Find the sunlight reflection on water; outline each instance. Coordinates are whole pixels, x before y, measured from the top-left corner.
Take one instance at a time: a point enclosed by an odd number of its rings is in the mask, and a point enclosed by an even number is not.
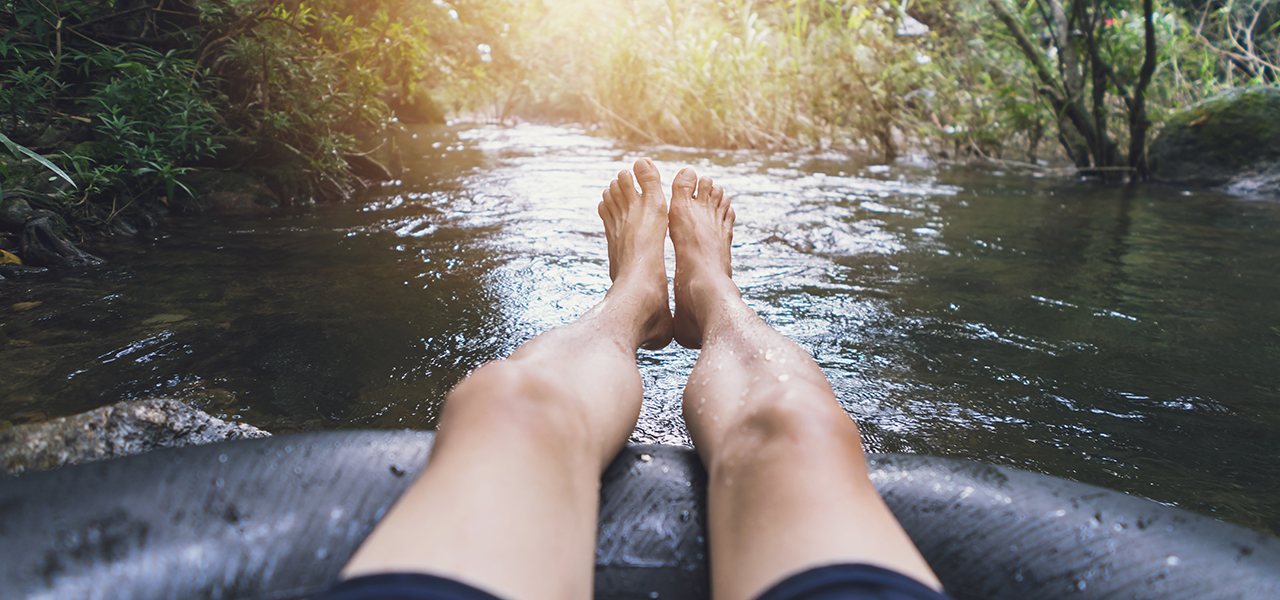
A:
[[[692,164],[701,176],[711,176],[731,194],[737,211],[734,248],[735,278],[749,303],[781,331],[807,346],[827,335],[832,314],[884,309],[868,302],[851,309],[841,294],[851,288],[835,276],[846,268],[832,262],[829,257],[896,253],[905,249],[903,238],[914,234],[887,228],[881,220],[860,216],[880,214],[927,219],[939,210],[930,197],[955,195],[959,189],[923,178],[877,179],[806,172],[797,168],[765,166],[752,160],[726,164],[710,163],[700,151],[669,148],[654,155],[666,191],[677,170]],[[464,188],[485,193],[461,192],[495,212],[504,207],[502,233],[493,243],[508,257],[491,278],[502,311],[521,334],[511,341],[510,348],[542,331],[567,323],[592,306],[608,288],[607,249],[595,207],[609,181],[643,154],[619,149],[614,142],[569,129],[528,125],[508,129],[478,128],[459,133],[459,140],[499,160],[489,168],[468,178]],[[681,390],[697,353],[673,346],[657,352],[641,352],[640,364],[645,386],[645,405],[632,441],[690,444],[680,416]],[[388,222],[385,228],[411,232],[418,220]],[[674,255],[668,240],[666,256],[669,275],[674,272]],[[796,303],[807,306],[807,315],[797,319]],[[802,295],[774,292],[805,289]],[[883,204],[891,196],[899,201],[895,206]],[[827,366],[830,371],[840,366],[838,361]]]

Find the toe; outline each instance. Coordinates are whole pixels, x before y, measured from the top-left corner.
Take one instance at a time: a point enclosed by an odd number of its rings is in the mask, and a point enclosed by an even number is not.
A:
[[[661,194],[660,174],[655,165],[648,158],[643,158],[636,161],[633,167],[635,178],[638,182],[643,193],[650,194],[656,193]]]
[[[636,187],[635,180],[630,171],[623,170],[619,173],[615,183],[619,185],[618,194],[621,194],[616,196],[619,200],[626,199],[633,199],[636,195]],[[611,184],[611,190],[614,188]]]
[[[695,171],[690,168],[684,168],[673,178],[672,185],[672,199],[688,200],[693,197],[697,179]]]
[[[710,194],[710,202],[719,216],[724,217],[730,209],[730,204],[724,194],[723,189],[717,185],[713,185]]]
[[[699,201],[705,204],[710,202],[713,185],[713,180],[709,177],[703,177],[698,180],[698,184],[697,188]]]

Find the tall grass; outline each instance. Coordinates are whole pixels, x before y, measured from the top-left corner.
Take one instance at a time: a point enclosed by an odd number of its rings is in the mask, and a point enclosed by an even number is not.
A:
[[[916,104],[901,100],[921,85],[930,69],[916,58],[923,56],[925,39],[895,37],[900,16],[890,5],[867,8],[838,0],[801,0],[757,4],[747,0],[617,0],[589,3],[562,0],[532,21],[530,30],[540,32],[522,40],[528,53],[538,55],[541,75],[555,81],[588,115],[619,137],[684,145],[738,148],[866,143],[892,155],[894,128],[901,129]],[[536,95],[536,88],[556,87],[541,83],[526,83],[525,109],[547,100]]]
[[[584,94],[606,123],[619,135],[657,139],[678,144],[738,147],[770,145],[782,142],[795,129],[796,111],[790,110],[786,47],[778,42],[782,36],[743,6],[731,15],[699,14],[697,4],[682,12],[676,2],[649,2],[651,9],[628,12],[627,29],[651,33],[617,38],[603,49],[595,66],[596,75]]]
[[[808,146],[864,149],[891,160],[906,144],[924,146],[942,155],[965,152],[1035,161],[1038,153],[1055,147],[1059,118],[1039,91],[1032,69],[982,1],[970,0],[594,0],[547,0],[527,3],[519,35],[503,41],[517,59],[500,113],[562,116],[603,124],[609,134],[625,138],[702,147],[753,148]],[[1220,88],[1215,70],[1221,63],[1180,16],[1159,3],[1160,64],[1149,98],[1153,117]],[[1118,18],[1109,20],[1104,50],[1120,80],[1135,79],[1142,48],[1141,14],[1116,9]],[[929,26],[923,34],[903,35],[905,23],[919,19]],[[1034,3],[1019,3],[1027,12],[1022,18],[1033,17]]]

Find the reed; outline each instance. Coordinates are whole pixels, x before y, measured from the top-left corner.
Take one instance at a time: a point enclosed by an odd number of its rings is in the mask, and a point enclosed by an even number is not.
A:
[[[1035,161],[1058,135],[1059,118],[1035,85],[1036,73],[984,2],[973,0],[756,0],[546,0],[521,26],[522,38],[506,40],[525,59],[501,114],[548,114],[602,124],[608,134],[623,138],[688,146],[734,148],[810,147],[863,149],[890,161],[910,145],[941,155],[970,153]],[[1179,15],[1158,3],[1159,60],[1149,97],[1153,117],[1221,88],[1220,61]],[[1120,80],[1136,80],[1142,40],[1141,14],[1117,9],[1107,28],[1102,53]],[[1034,2],[1016,17],[1028,23],[1034,16]],[[1063,68],[1050,56],[1050,69]],[[1124,106],[1105,107],[1119,115]]]
[[[587,119],[603,124],[610,134],[624,138],[689,146],[736,148],[863,145],[891,156],[896,153],[895,136],[912,135],[918,103],[901,100],[924,83],[933,68],[918,59],[926,41],[895,36],[901,15],[889,5],[870,8],[840,0],[794,0],[782,3],[755,3],[748,0],[691,1],[639,0],[585,3],[563,0],[528,25],[537,34],[524,38],[524,54],[538,56],[538,73],[524,75],[520,89],[528,112],[547,113],[535,90],[559,87],[575,98]]]

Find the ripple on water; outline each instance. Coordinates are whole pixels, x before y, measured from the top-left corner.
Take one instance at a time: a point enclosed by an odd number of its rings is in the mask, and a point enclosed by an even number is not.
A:
[[[278,431],[348,427],[433,427],[446,392],[467,372],[589,309],[608,288],[607,252],[595,208],[608,181],[642,155],[653,155],[667,186],[678,169],[689,164],[724,187],[735,202],[734,276],[750,306],[815,356],[871,450],[939,454],[1019,466],[1146,495],[1256,527],[1280,531],[1280,500],[1275,499],[1280,398],[1274,367],[1280,360],[1279,205],[1204,194],[1186,198],[1155,189],[1121,193],[1069,182],[999,177],[972,170],[865,164],[837,154],[726,152],[628,145],[573,129],[524,125],[518,127],[416,128],[399,143],[408,170],[397,181],[369,190],[352,203],[248,217],[179,222],[149,248],[118,240],[102,245],[111,264],[72,275],[7,282],[0,311],[0,419],[16,422],[75,412],[125,398],[175,394],[219,414]],[[680,409],[683,385],[699,353],[674,347],[638,355],[646,396],[633,441],[689,444]],[[25,314],[8,310],[19,302],[44,302]],[[146,323],[157,315],[183,315],[182,320]]]

